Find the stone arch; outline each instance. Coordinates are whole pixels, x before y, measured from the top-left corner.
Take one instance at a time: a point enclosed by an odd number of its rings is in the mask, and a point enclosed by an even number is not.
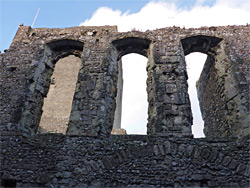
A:
[[[114,117],[113,128],[114,134],[124,134],[125,132],[124,131],[118,132],[121,128],[121,117],[122,101],[123,83],[122,66],[121,57],[128,54],[132,53],[136,53],[144,56],[148,58],[150,52],[149,48],[151,43],[151,40],[145,38],[131,37],[125,37],[125,38],[114,40],[111,42],[112,46],[111,59],[117,64],[118,68],[117,92],[116,99],[116,107]],[[151,84],[147,81],[147,87],[149,87],[148,84]]]
[[[148,57],[148,52],[149,46],[151,42],[151,40],[147,39],[140,38],[134,37],[126,37],[128,38],[117,39],[119,40],[114,40],[112,43],[113,45],[116,49],[118,54],[117,56],[117,60],[121,60],[119,59],[124,55],[131,53],[137,53],[146,57]]]
[[[52,53],[53,58],[53,62],[55,62],[62,58],[67,56],[70,55],[74,55],[80,58],[81,57],[81,53],[83,50],[83,42],[70,39],[60,39],[62,40],[58,40],[52,41],[46,44],[46,45]]]
[[[181,43],[184,51],[184,55],[187,55],[193,52],[199,52],[204,53],[208,55],[214,52],[212,48],[213,48],[219,44],[222,40],[221,38],[211,36],[199,35],[195,35],[197,36],[192,36],[181,39]]]
[[[39,124],[42,113],[43,100],[47,95],[51,81],[51,77],[54,70],[55,64],[58,60],[71,55],[81,58],[81,53],[83,50],[83,42],[70,39],[60,39],[58,40],[51,41],[45,44],[45,48],[43,57],[38,61],[33,61],[31,65],[31,71],[32,73],[29,78],[27,99],[22,110],[22,114],[19,123],[19,128],[23,135],[31,135],[37,133],[39,126]]]

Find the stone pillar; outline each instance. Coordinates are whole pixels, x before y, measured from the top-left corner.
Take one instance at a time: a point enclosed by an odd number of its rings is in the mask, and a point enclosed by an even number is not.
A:
[[[72,107],[68,129],[66,134],[71,135],[101,136],[105,136],[110,135],[112,128],[113,124],[116,105],[115,99],[117,92],[118,66],[117,62],[110,53],[110,49],[103,45],[103,48],[96,43],[95,44],[89,43],[89,45],[84,48],[82,55],[83,65],[81,70],[80,70]]]
[[[123,89],[123,74],[122,63],[120,59],[117,63],[118,65],[118,71],[119,69],[118,75],[117,88],[116,105],[115,113],[114,118],[113,126],[111,134],[116,135],[127,135],[126,130],[121,128],[122,109],[122,105]]]
[[[147,68],[148,70],[148,77],[147,86],[149,105],[149,109],[148,134],[157,134],[184,135],[191,135],[192,116],[190,103],[188,94],[187,75],[184,54],[180,44],[177,40],[175,43],[165,44],[159,42],[154,44],[150,46],[150,52],[148,64]]]
[[[122,106],[122,102],[123,86],[123,77],[122,66],[121,61],[118,61],[118,67],[119,71],[118,76],[118,84],[117,88],[116,105],[115,115],[114,118],[113,129],[121,129],[121,122]]]

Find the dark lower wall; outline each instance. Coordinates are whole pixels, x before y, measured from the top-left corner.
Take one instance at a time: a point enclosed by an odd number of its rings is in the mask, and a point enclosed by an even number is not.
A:
[[[249,164],[249,142],[218,139],[198,139],[174,137],[132,136],[112,136],[109,138],[98,139],[93,137],[83,137],[66,136],[59,134],[49,134],[47,135],[37,135],[33,137],[26,138],[17,136],[1,136],[1,183],[2,187],[9,185],[20,187],[182,187],[186,186],[191,187],[196,186],[200,187],[204,186],[213,187],[249,187],[250,168]]]

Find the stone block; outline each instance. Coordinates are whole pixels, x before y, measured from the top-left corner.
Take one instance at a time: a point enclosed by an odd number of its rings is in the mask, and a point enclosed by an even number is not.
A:
[[[72,173],[70,172],[63,172],[62,177],[67,178],[71,177]]]
[[[212,163],[215,162],[216,158],[217,160],[218,152],[216,151],[212,151],[210,154],[209,159],[208,157],[208,161]]]
[[[211,151],[207,148],[203,148],[201,153],[201,157],[204,159],[208,159],[208,158],[210,155]]]
[[[166,87],[166,93],[169,94],[175,93],[177,90],[176,85],[174,84],[167,84]]]
[[[161,56],[160,61],[166,63],[178,63],[182,60],[181,56]]]
[[[112,168],[112,164],[109,159],[108,159],[105,157],[103,157],[102,160],[102,162],[106,169],[111,169]]]
[[[245,171],[246,167],[246,165],[245,165],[241,163],[240,163],[237,168],[236,171],[238,174],[243,175]]]
[[[155,145],[154,144],[153,149],[155,155],[159,155],[159,149],[157,145]]]
[[[164,146],[162,145],[158,145],[160,153],[162,154],[160,155],[165,155],[165,153]]]
[[[165,141],[164,144],[166,154],[170,154],[171,152],[171,143],[169,141]]]
[[[189,145],[188,147],[187,145],[186,152],[187,156],[191,156],[193,152],[194,148],[194,146],[193,145]]]
[[[244,175],[245,176],[249,178],[250,178],[250,165],[247,165],[245,170]]]
[[[223,167],[224,166],[228,166],[232,159],[230,158],[232,157],[227,156],[225,157],[224,158],[222,162]]]
[[[200,147],[198,146],[196,146],[194,152],[194,157],[195,159],[199,158],[202,151]]]
[[[235,170],[238,165],[238,162],[235,160],[233,158],[228,167],[233,170]]]
[[[44,95],[44,87],[38,83],[36,86],[36,90],[37,90],[42,94]]]
[[[214,181],[216,180],[212,180],[207,182],[209,187],[217,187],[218,186],[218,182]]]
[[[111,134],[116,135],[127,135],[126,130],[124,129],[114,129],[113,127]]]
[[[216,165],[220,165],[224,157],[225,156],[221,153],[220,152],[215,162]]]

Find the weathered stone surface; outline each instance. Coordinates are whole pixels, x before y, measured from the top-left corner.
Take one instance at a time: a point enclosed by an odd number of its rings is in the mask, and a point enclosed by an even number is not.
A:
[[[19,187],[24,186],[35,187],[39,186],[46,187],[73,187],[85,184],[89,186],[93,184],[96,187],[112,187],[114,184],[119,187],[138,186],[150,187],[151,186],[174,187],[175,184],[190,186],[203,186],[212,187],[215,185],[218,187],[222,186],[232,187],[232,177],[240,186],[248,183],[249,167],[245,163],[248,156],[249,146],[244,143],[240,143],[234,140],[224,140],[214,139],[212,142],[207,139],[198,139],[175,137],[163,137],[140,135],[113,135],[109,138],[102,139],[84,136],[71,136],[56,134],[42,134],[27,138],[20,136],[2,136],[1,165],[1,184],[17,182]],[[208,158],[204,158],[204,145],[210,153],[218,152],[224,157],[221,162],[216,164]],[[224,163],[229,157],[238,164],[238,168],[232,168]],[[194,144],[196,146],[194,153],[189,151]],[[171,151],[162,146],[162,142],[166,146],[172,148]],[[221,150],[220,144],[223,144],[227,149]],[[195,154],[198,148],[201,154],[200,156]],[[240,154],[237,148],[241,148]],[[100,185],[95,182],[103,182]]]
[[[2,121],[6,124],[10,122],[21,125],[23,132],[34,134],[37,130],[42,112],[43,98],[47,95],[55,63],[60,59],[69,55],[81,56],[82,62],[72,106],[72,113],[68,125],[68,134],[89,135],[109,135],[113,126],[119,127],[121,109],[122,73],[120,57],[129,53],[138,53],[148,57],[148,64],[147,68],[148,74],[147,88],[149,105],[147,130],[149,134],[191,134],[192,116],[189,98],[187,92],[187,74],[184,56],[192,52],[201,52],[209,55],[199,82],[197,84],[201,108],[205,125],[204,131],[207,136],[213,135],[220,136],[246,136],[250,133],[248,123],[249,116],[247,88],[249,56],[248,52],[249,46],[249,30],[249,26],[239,26],[217,27],[214,31],[206,27],[197,29],[181,29],[176,27],[144,32],[117,33],[116,27],[107,26],[103,27],[78,27],[62,29],[33,29],[27,26],[20,26],[9,50],[1,55],[3,70],[4,93],[2,97],[3,105]],[[23,99],[20,108],[16,108],[14,102],[6,105],[12,95],[18,96]],[[75,112],[79,109],[81,114],[79,118],[75,118]],[[21,55],[23,61],[17,61]],[[10,72],[8,67],[14,67]],[[117,111],[114,117],[115,109]]]
[[[249,94],[249,87],[245,87],[246,80],[249,80],[249,74],[245,71],[249,69],[249,56],[245,52],[246,49],[250,49],[249,37],[246,37],[246,40],[241,40],[241,44],[235,43],[230,39],[222,41],[217,48],[213,48],[216,55],[209,55],[204,67],[203,71],[198,82],[197,81],[198,96],[204,122],[204,131],[207,136],[236,136],[243,137],[249,135],[250,130],[249,123]],[[235,50],[237,48],[241,48],[245,46],[242,54],[238,54]],[[250,29],[247,29],[244,34],[237,38],[249,35]],[[233,44],[236,47],[232,47]]]
[[[125,129],[115,129],[113,128],[111,132],[111,134],[116,135],[126,135],[127,134]]]
[[[166,28],[143,32],[135,31],[124,33],[117,32],[116,26],[91,27],[77,27],[61,29],[33,28],[21,25],[9,49],[0,54],[1,89],[0,102],[0,113],[1,149],[0,154],[1,186],[6,187],[189,187],[247,187],[249,183],[249,112],[249,51],[250,31],[249,26],[233,26],[192,29],[187,29],[176,27]],[[148,74],[147,83],[148,100],[149,104],[148,113],[147,135],[110,135],[115,121],[117,126],[119,130],[120,110],[115,110],[121,107],[121,92],[122,88],[121,79],[121,57],[129,53],[140,53],[148,58],[147,70]],[[82,60],[76,84],[66,135],[58,134],[39,134],[39,124],[42,113],[43,102],[48,93],[55,65],[58,60],[70,55],[74,55]],[[207,138],[194,140],[191,134],[192,116],[188,91],[185,55],[193,52],[201,52],[209,55],[197,86],[202,114],[205,121],[205,133]]]

